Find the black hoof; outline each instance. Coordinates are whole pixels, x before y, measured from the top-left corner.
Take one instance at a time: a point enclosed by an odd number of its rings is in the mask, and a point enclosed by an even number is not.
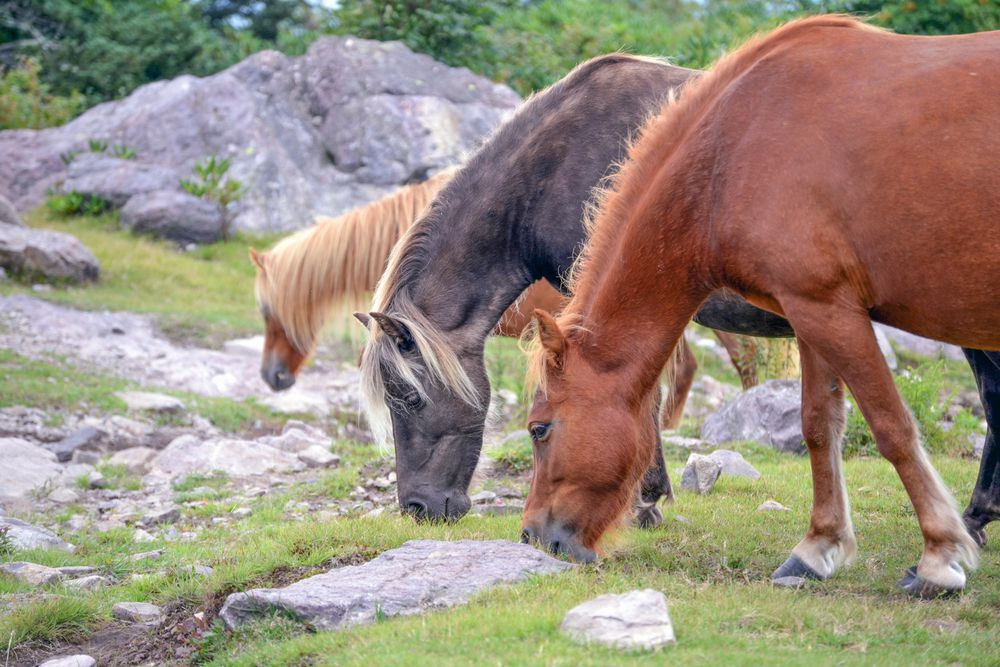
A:
[[[963,519],[967,530],[971,536],[980,548],[984,548],[987,542],[987,537],[985,531],[985,524],[978,520],[965,516]]]
[[[820,575],[797,556],[793,554],[778,568],[772,573],[771,578],[774,581],[788,577],[797,577],[818,580],[822,580],[825,578]]]
[[[922,599],[929,600],[954,596],[960,593],[963,589],[948,589],[932,583],[917,575],[917,568],[915,566],[908,569],[906,575],[898,582],[898,586],[905,592],[910,595]]]
[[[654,504],[642,508],[637,512],[635,522],[638,527],[645,529],[649,529],[654,528],[662,524],[663,520],[662,514],[657,506]]]

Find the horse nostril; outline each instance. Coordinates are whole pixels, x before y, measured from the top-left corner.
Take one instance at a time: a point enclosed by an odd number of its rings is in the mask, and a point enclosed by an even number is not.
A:
[[[561,544],[558,540],[551,543],[550,544],[550,550],[555,554],[559,554],[560,552],[560,548]]]
[[[411,500],[406,503],[404,510],[405,512],[414,516],[415,518],[422,519],[426,517],[428,512],[426,504],[418,500]]]
[[[521,531],[520,539],[521,543],[527,544],[531,542],[531,537],[529,531],[525,529]]]

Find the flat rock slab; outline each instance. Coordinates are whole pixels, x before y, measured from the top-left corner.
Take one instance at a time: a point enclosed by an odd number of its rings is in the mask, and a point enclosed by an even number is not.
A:
[[[30,495],[35,489],[43,488],[48,484],[56,484],[64,469],[58,462],[55,454],[34,444],[19,438],[0,438],[0,459],[3,463],[0,467],[0,497],[24,498]]]
[[[317,629],[330,630],[375,622],[377,616],[385,617],[414,614],[464,604],[476,593],[498,585],[523,581],[530,575],[550,574],[572,569],[574,565],[554,558],[528,545],[498,540],[490,541],[463,540],[455,541],[413,540],[362,565],[341,567],[306,579],[281,589],[258,589],[230,595],[219,614],[228,628],[233,629],[259,616],[276,610],[292,614]]]
[[[0,574],[7,576],[22,582],[37,586],[43,586],[61,581],[64,575],[57,569],[34,563],[19,561],[0,564]]]
[[[25,550],[32,549],[56,549],[70,552],[74,551],[75,547],[61,539],[47,529],[27,523],[17,519],[0,516],[0,528],[7,528],[7,535],[12,541],[16,548]]]
[[[91,656],[83,654],[53,658],[42,663],[37,667],[94,667],[96,660]]]
[[[271,472],[287,472],[304,470],[306,466],[293,454],[253,441],[233,439],[218,439],[202,440],[192,435],[184,435],[175,439],[150,462],[150,473],[155,476],[176,478],[196,473],[203,474],[220,471],[233,476],[261,475]]]
[[[677,643],[665,598],[661,592],[645,588],[622,594],[608,594],[600,596],[571,609],[565,616],[560,629],[571,638],[581,643],[598,643],[626,650],[655,650],[667,645]]]
[[[184,411],[184,403],[172,396],[150,392],[124,391],[115,395],[126,403],[130,411],[145,411],[174,414]]]
[[[154,625],[159,623],[162,619],[162,612],[160,608],[153,604],[142,602],[122,602],[114,605],[112,609],[113,616],[121,620],[148,625]]]

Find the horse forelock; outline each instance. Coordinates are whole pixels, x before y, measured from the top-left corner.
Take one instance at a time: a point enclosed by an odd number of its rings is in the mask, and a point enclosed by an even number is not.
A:
[[[382,311],[407,328],[412,337],[421,363],[417,364],[400,352],[395,341],[374,322],[370,325],[370,338],[362,355],[361,372],[361,392],[363,405],[373,437],[380,446],[384,446],[391,441],[391,417],[389,405],[395,399],[386,391],[385,376],[390,374],[413,388],[425,402],[430,400],[427,391],[428,384],[439,384],[471,406],[478,408],[482,406],[482,397],[463,367],[457,353],[449,344],[446,335],[432,324],[409,297],[405,290],[396,291],[392,304],[381,304]],[[407,406],[398,404],[396,408],[404,412]]]

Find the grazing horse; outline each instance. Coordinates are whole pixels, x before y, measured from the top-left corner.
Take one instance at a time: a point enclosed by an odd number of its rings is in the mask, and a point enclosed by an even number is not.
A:
[[[813,474],[814,501],[808,533],[773,576],[795,575],[826,579],[855,555],[856,544],[841,467],[840,443],[844,427],[844,382],[849,387],[872,430],[879,450],[894,466],[914,506],[924,540],[923,556],[899,583],[908,593],[929,598],[965,587],[963,563],[974,568],[979,551],[920,444],[915,422],[901,399],[871,328],[875,320],[928,337],[974,348],[1000,349],[1000,297],[988,277],[1000,269],[1000,32],[944,37],[897,36],[842,16],[820,16],[792,22],[741,47],[685,89],[644,127],[593,219],[591,236],[571,279],[573,296],[558,320],[539,310],[539,347],[531,362],[539,387],[528,424],[535,444],[535,473],[524,516],[524,536],[588,561],[600,537],[629,508],[635,485],[653,458],[647,415],[661,367],[681,339],[685,325],[715,290],[728,289],[791,322],[800,345],[803,386],[803,428]]]
[[[261,365],[261,376],[274,391],[282,391],[293,386],[304,362],[314,349],[318,335],[337,301],[356,301],[373,292],[392,248],[454,174],[457,169],[449,168],[421,183],[407,186],[384,198],[335,218],[318,217],[317,224],[287,237],[268,252],[248,251],[258,271],[255,287],[257,299],[265,324],[265,340]],[[566,298],[542,277],[530,285],[501,316],[493,331],[496,335],[518,337],[531,321],[533,310],[559,311]],[[672,376],[671,399],[664,404],[661,419],[664,428],[675,428],[679,425],[685,401],[697,368],[693,355],[683,356]],[[717,336],[727,350],[746,388],[757,377],[751,347],[734,335],[716,331]]]
[[[379,441],[394,440],[400,505],[417,517],[458,518],[471,507],[467,492],[481,450],[490,390],[483,357],[485,339],[505,311],[530,282],[543,278],[561,288],[585,237],[582,219],[593,189],[612,173],[625,154],[629,137],[660,107],[670,91],[698,73],[652,59],[615,54],[586,61],[553,86],[531,97],[464,165],[395,248],[375,294],[373,312],[361,318],[371,333],[362,358],[362,392],[371,428]],[[720,294],[707,304],[702,325],[749,335],[791,336],[792,330],[784,319],[752,307],[732,294]],[[671,490],[661,455],[644,479],[639,523],[657,524],[661,518],[655,502]],[[650,404],[650,446],[659,451],[657,407]],[[673,374],[685,392],[692,373],[683,366]],[[667,404],[668,419],[679,413],[682,400]]]

